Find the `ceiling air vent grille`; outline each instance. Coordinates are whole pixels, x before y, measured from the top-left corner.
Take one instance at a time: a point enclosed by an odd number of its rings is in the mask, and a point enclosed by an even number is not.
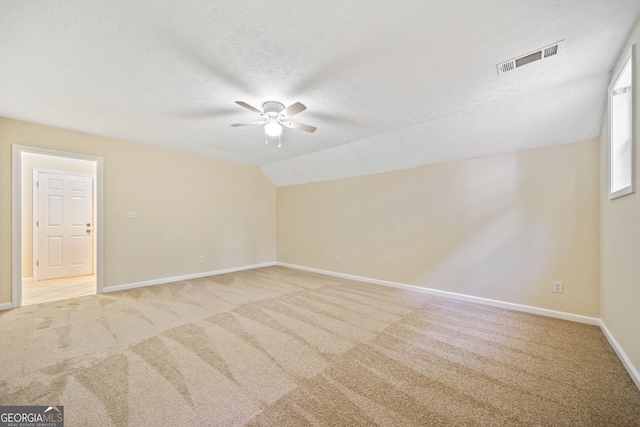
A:
[[[546,46],[534,51],[510,60],[496,65],[499,75],[516,69],[527,64],[556,55],[562,51],[563,41],[562,41]]]
[[[558,53],[558,44],[554,45],[545,49],[544,52],[544,58],[554,55]]]
[[[513,61],[508,61],[508,62],[498,65],[498,73],[500,74],[515,69],[515,62]]]

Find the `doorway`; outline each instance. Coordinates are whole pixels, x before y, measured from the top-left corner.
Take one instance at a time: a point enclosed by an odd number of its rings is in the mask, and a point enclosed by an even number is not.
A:
[[[13,145],[13,228],[14,232],[12,244],[12,307],[98,293],[102,293],[102,157],[17,145]]]

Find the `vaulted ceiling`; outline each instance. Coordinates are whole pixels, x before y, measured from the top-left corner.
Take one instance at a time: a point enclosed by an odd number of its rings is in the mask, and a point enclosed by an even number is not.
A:
[[[610,70],[623,44],[640,15],[638,0],[478,0],[377,2],[361,0],[286,1],[206,0],[85,0],[29,1],[0,0],[0,116],[200,154],[260,166],[274,184],[280,186],[384,171],[599,137]],[[282,135],[282,148],[266,143],[262,126],[230,127],[231,123],[250,121],[259,117],[233,103],[239,99],[259,108],[264,101],[301,102],[309,108],[294,119],[318,127],[314,134],[285,129]],[[562,51],[554,56],[499,75],[495,65],[562,40]]]

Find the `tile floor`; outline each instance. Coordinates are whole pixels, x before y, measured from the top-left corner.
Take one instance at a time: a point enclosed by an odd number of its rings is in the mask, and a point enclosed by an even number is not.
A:
[[[58,300],[95,294],[96,292],[96,275],[83,276],[54,279],[32,282],[24,282],[22,289],[22,305],[29,305]]]

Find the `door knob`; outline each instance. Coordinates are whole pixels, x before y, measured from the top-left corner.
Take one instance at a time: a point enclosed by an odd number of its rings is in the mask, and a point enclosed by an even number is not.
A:
[[[92,225],[89,223],[87,223],[86,226],[89,227]]]

